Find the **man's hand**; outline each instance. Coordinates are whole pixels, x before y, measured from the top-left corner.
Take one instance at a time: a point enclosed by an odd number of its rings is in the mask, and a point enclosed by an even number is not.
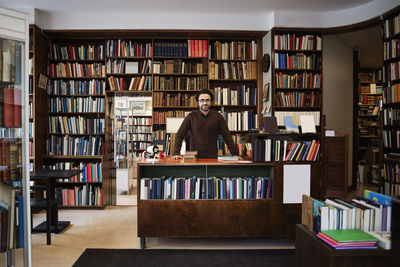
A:
[[[172,155],[174,156],[170,157],[170,159],[175,160],[181,160],[183,157],[180,155]]]

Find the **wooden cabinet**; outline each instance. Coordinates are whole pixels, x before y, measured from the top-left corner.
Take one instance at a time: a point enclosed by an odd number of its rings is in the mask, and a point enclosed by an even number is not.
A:
[[[335,136],[325,136],[324,149],[324,170],[323,174],[325,186],[325,197],[330,197],[342,199],[347,199],[348,179],[348,135],[346,134],[335,133]]]
[[[214,160],[198,160],[189,162],[177,162],[166,160],[155,163],[138,162],[138,235],[145,247],[145,237],[275,237],[283,237],[294,236],[294,226],[301,221],[301,204],[283,204],[283,163],[225,163]],[[270,178],[272,183],[272,193],[270,198],[256,199],[143,199],[142,194],[144,178],[153,177],[159,177],[163,181],[171,176],[189,178],[194,177],[241,177],[245,178],[250,176]],[[320,191],[320,165],[314,162],[311,166],[311,195],[317,198]]]
[[[378,266],[391,266],[391,250],[375,249],[354,249],[336,250],[320,239],[304,225],[298,223],[296,226],[296,267],[303,267],[324,266],[329,267],[344,266],[365,267],[369,266],[373,267]]]

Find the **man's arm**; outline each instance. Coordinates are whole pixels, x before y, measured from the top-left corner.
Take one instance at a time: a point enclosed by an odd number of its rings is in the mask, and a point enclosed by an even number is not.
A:
[[[219,133],[222,135],[225,142],[226,143],[231,154],[235,156],[238,156],[239,154],[237,147],[233,141],[228,127],[226,122],[222,116],[221,117],[219,121],[219,127],[218,125],[219,130]]]

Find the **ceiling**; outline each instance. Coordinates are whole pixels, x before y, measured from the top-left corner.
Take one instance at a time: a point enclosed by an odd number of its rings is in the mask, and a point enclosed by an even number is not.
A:
[[[303,11],[312,12],[325,12],[343,10],[363,5],[375,1],[373,0],[275,0],[195,0],[150,0],[144,1],[140,0],[116,0],[112,1],[90,0],[12,0],[0,0],[0,6],[11,8],[34,8],[46,12],[69,12],[84,13],[89,12],[98,13],[113,12],[117,13],[136,12],[155,12],[159,11],[166,12],[197,14],[209,13],[222,14],[230,13],[237,14],[256,14],[269,13],[273,11],[294,11],[299,12]]]

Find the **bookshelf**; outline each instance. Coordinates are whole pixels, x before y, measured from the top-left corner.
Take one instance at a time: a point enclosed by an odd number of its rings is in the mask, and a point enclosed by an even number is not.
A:
[[[109,165],[107,154],[104,153],[106,128],[105,113],[106,68],[105,59],[105,43],[101,40],[56,40],[52,39],[50,45],[50,55],[48,68],[50,80],[48,91],[48,125],[47,154],[45,158],[45,166],[54,169],[84,169],[84,173],[57,184],[56,192],[60,207],[101,208],[109,203],[108,193]]]
[[[400,108],[400,101],[398,93],[400,92],[400,74],[399,70],[400,60],[400,52],[394,47],[398,47],[400,40],[400,10],[397,8],[391,12],[384,14],[383,17],[384,21],[382,26],[384,47],[383,52],[384,65],[383,70],[383,113],[382,136],[382,172],[381,189],[382,193],[393,196],[400,194],[400,181],[398,173],[395,171],[399,164],[400,146],[396,137],[400,129],[399,124],[398,116]]]
[[[28,85],[28,74],[25,70],[30,56],[27,54],[29,37],[27,16],[24,14],[0,8],[0,19],[8,27],[0,30],[0,129],[0,157],[1,161],[0,180],[0,211],[1,223],[0,254],[5,267],[15,265],[15,254],[16,249],[24,248],[24,252],[30,253],[30,243],[25,237],[29,215],[26,206],[30,203],[24,196],[30,197],[27,189],[29,178],[29,134],[27,125],[29,121],[27,116],[25,102],[29,98]],[[28,259],[23,259],[28,266]]]
[[[29,36],[30,40],[29,47],[29,72],[29,102],[30,114],[29,121],[30,131],[29,140],[30,162],[34,170],[43,168],[43,157],[46,153],[46,141],[48,133],[47,122],[48,112],[46,98],[47,100],[46,87],[46,82],[43,87],[45,88],[39,87],[39,81],[41,76],[47,78],[47,71],[48,61],[47,57],[49,50],[48,42],[46,37],[38,26],[31,24],[29,27]]]
[[[300,115],[310,115],[314,116],[316,126],[320,129],[321,122],[323,82],[322,75],[322,39],[321,32],[307,29],[295,28],[273,28],[271,41],[272,53],[272,91],[273,115],[277,117],[278,126],[284,127],[284,116],[294,116],[298,122]]]
[[[357,140],[356,144],[356,153],[357,159],[356,166],[358,166],[358,175],[360,183],[370,183],[379,184],[380,169],[379,163],[380,157],[380,133],[382,98],[382,70],[378,68],[360,68],[357,74],[357,85],[358,83],[357,94],[358,98],[355,106],[356,122],[357,124],[355,140]]]
[[[75,83],[100,83],[103,93],[99,95],[89,93],[85,95],[49,95],[49,109],[60,104],[62,108],[50,111],[47,115],[52,118],[63,118],[81,117],[85,120],[97,120],[104,119],[105,128],[103,133],[76,135],[67,134],[57,131],[47,138],[50,145],[69,137],[85,139],[91,137],[100,137],[104,145],[104,153],[100,155],[61,155],[52,150],[44,158],[46,166],[68,163],[75,166],[81,163],[102,163],[103,177],[103,203],[114,203],[113,192],[116,186],[116,167],[113,148],[115,140],[114,135],[114,98],[122,96],[131,97],[152,97],[151,118],[138,114],[137,119],[145,118],[151,120],[152,139],[165,139],[165,117],[184,117],[185,113],[197,109],[195,94],[202,88],[229,87],[234,89],[243,87],[248,100],[239,95],[238,100],[245,101],[237,104],[217,105],[213,108],[225,113],[228,120],[233,117],[228,113],[236,113],[235,121],[243,118],[237,114],[252,113],[252,125],[247,129],[231,129],[233,134],[237,136],[250,132],[251,128],[259,127],[260,102],[262,91],[255,89],[262,87],[262,73],[259,67],[262,50],[262,38],[267,32],[249,31],[226,31],[124,30],[47,30],[43,32],[51,42],[51,51],[48,65],[51,88],[55,86],[67,87]],[[225,63],[236,68],[252,68],[252,73],[238,79],[210,78],[211,73],[209,67],[211,62],[221,64]],[[250,52],[251,58],[220,59],[211,57],[211,45],[217,42],[233,44],[237,51],[246,51],[245,56]],[[63,108],[82,103],[92,103],[96,100],[104,100],[104,112],[81,110],[71,113]],[[139,143],[132,142],[132,152],[140,153],[142,148],[135,151],[135,146],[146,145],[144,140]],[[83,51],[91,53],[91,58],[83,57]],[[145,129],[150,128],[146,121]],[[63,188],[69,185],[64,183]],[[250,99],[254,99],[250,105]],[[136,125],[138,130],[140,125]]]

